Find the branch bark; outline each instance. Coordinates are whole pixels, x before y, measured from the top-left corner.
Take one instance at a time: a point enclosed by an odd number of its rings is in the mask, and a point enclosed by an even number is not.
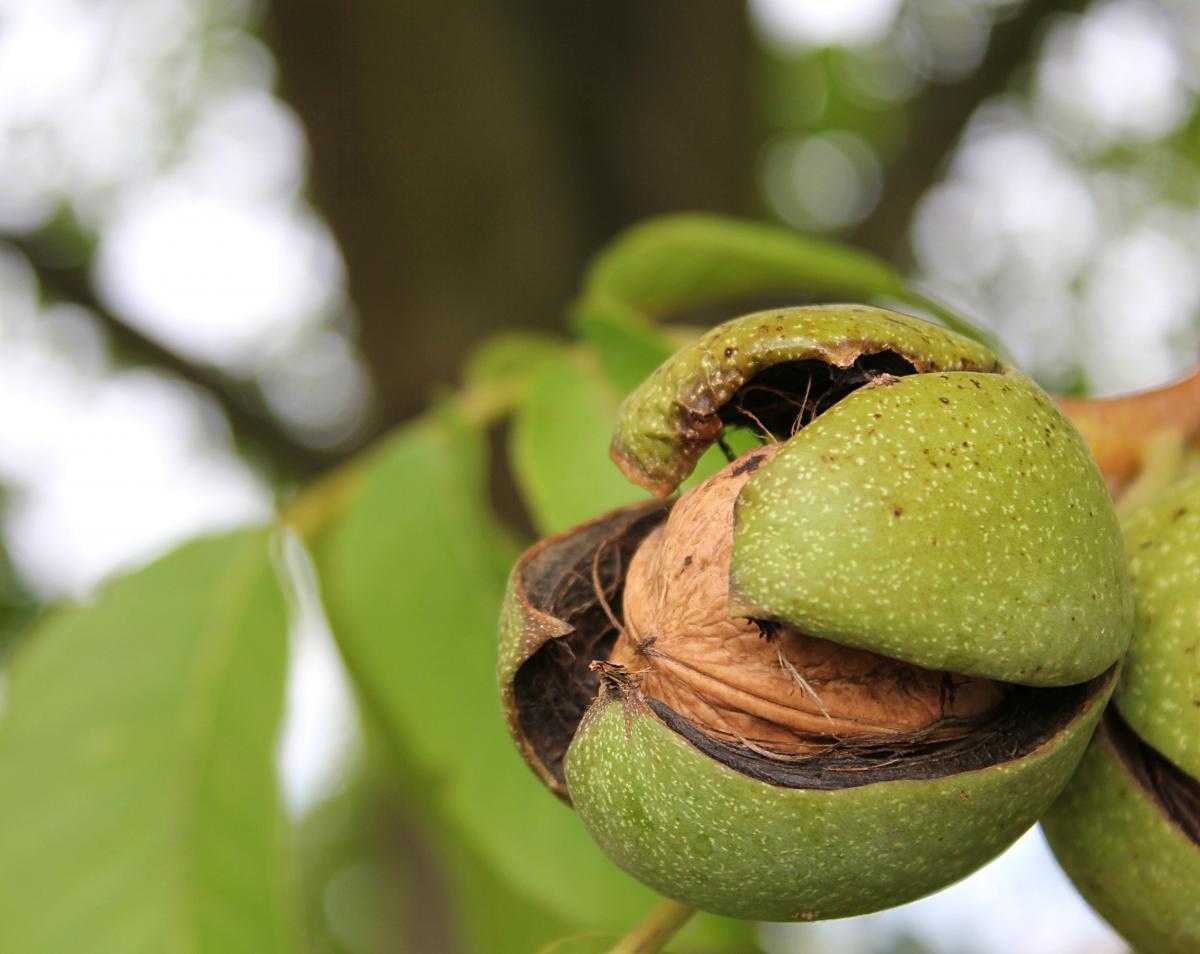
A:
[[[495,329],[518,326],[557,327],[586,260],[615,230],[644,215],[679,207],[734,211],[748,207],[746,166],[754,150],[746,135],[746,64],[750,50],[743,8],[722,0],[621,0],[595,5],[539,0],[440,0],[434,2],[332,4],[315,0],[275,0],[265,31],[281,66],[281,91],[302,117],[311,142],[313,191],[343,250],[365,352],[379,392],[383,423],[398,421],[423,405],[431,385],[451,379],[470,344]]]
[[[123,361],[172,374],[199,388],[214,398],[229,421],[239,449],[256,462],[266,465],[276,477],[287,480],[304,480],[324,470],[342,456],[306,447],[287,434],[262,403],[253,384],[236,380],[215,369],[191,362],[131,326],[105,306],[95,293],[83,264],[72,261],[61,261],[35,236],[7,235],[2,240],[26,257],[38,278],[43,294],[51,300],[73,303],[85,307],[104,327],[117,353]]]

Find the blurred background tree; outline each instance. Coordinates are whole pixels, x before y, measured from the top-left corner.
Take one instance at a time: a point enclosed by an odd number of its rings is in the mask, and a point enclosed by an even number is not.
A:
[[[1162,382],[1191,363],[1200,335],[1200,110],[1200,8],[1187,0],[770,0],[582,5],[523,0],[332,4],[301,0],[0,0],[0,484],[4,489],[0,590],[0,652],[39,606],[89,594],[99,580],[189,535],[267,516],[299,486],[356,452],[455,381],[465,354],[491,332],[514,328],[558,331],[586,260],[620,229],[651,213],[695,209],[747,215],[850,241],[901,266],[917,284],[994,329],[1022,364],[1052,390],[1108,392]],[[402,800],[375,769],[339,788],[354,726],[334,655],[315,623],[293,656],[283,778],[291,809],[326,852],[309,865],[318,950],[377,951],[381,936],[354,928],[362,889],[404,892],[395,864],[422,854]],[[806,943],[840,949],[1067,950],[1032,911],[1061,926],[1069,908],[1079,950],[1112,950],[1112,940],[1061,887],[1021,893],[1018,864],[1005,891],[1024,902],[1021,938],[974,939],[965,910],[996,880],[877,922],[810,931]],[[426,951],[454,917],[430,902],[411,942]],[[799,936],[782,928],[768,938],[782,952]],[[390,837],[363,839],[363,812]]]

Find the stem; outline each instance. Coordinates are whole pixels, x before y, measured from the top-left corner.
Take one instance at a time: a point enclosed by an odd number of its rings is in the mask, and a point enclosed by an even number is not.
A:
[[[610,949],[609,954],[657,954],[695,912],[694,908],[669,899],[664,899],[636,926]]]
[[[1151,442],[1157,435],[1173,432],[1179,435],[1187,446],[1200,438],[1200,366],[1184,377],[1164,386],[1133,394],[1098,399],[1059,398],[1059,406],[1085,439],[1094,458],[1112,490],[1118,492],[1136,478],[1144,464]]]

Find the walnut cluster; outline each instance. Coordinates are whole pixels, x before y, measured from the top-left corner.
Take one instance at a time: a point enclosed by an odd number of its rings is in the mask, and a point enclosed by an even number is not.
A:
[[[624,628],[608,660],[625,668],[643,694],[658,699],[709,735],[776,756],[806,756],[840,743],[868,743],[906,738],[944,739],[964,735],[999,706],[1004,690],[989,680],[930,670],[807,635],[786,626],[728,616],[729,576],[736,499],[743,485],[780,445],[773,445],[750,451],[680,498],[666,522],[646,537],[630,563],[623,599]]]

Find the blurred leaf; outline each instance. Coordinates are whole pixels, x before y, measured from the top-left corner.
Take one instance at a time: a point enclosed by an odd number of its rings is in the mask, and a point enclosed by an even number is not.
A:
[[[41,609],[39,601],[25,586],[13,566],[7,549],[0,542],[0,664],[4,663],[7,656],[13,651],[36,619]],[[0,486],[0,517],[4,516],[8,496],[4,488]]]
[[[602,295],[582,300],[576,307],[574,323],[581,336],[593,346],[603,369],[622,396],[633,390],[678,347],[664,330],[645,319],[634,309]]]
[[[620,939],[619,935],[594,932],[586,933],[563,938],[553,942],[538,950],[537,954],[607,954]]]
[[[652,316],[713,301],[772,292],[904,294],[904,283],[887,265],[869,255],[828,242],[803,236],[779,227],[707,215],[686,214],[653,219],[629,229],[596,258],[587,275],[584,288],[585,296],[602,295]]]
[[[671,950],[679,954],[757,954],[762,950],[757,940],[757,925],[753,922],[741,921],[701,912],[691,919],[671,944]]]
[[[269,556],[267,532],[247,531],[194,542],[106,588],[91,606],[59,610],[46,618],[11,660],[0,738],[0,871],[0,932],[6,952],[279,952],[291,950],[292,931],[285,895],[282,828],[276,789],[274,752],[281,711],[287,648],[286,611]]]
[[[646,497],[645,491],[628,481],[608,456],[609,446],[620,397],[607,376],[601,373],[590,353],[578,350],[541,366],[517,407],[510,438],[509,454],[523,497],[541,534],[554,534],[617,507]],[[720,470],[727,462],[720,448],[713,446],[703,456],[683,486],[685,490]],[[759,444],[751,432],[731,427],[724,436],[736,455]],[[620,361],[624,346],[611,338],[613,359]],[[628,367],[635,367],[637,359],[632,358]]]
[[[4,662],[9,653],[15,650],[36,619],[40,611],[39,603],[25,588],[15,573],[5,549],[0,546],[0,665]]]
[[[445,411],[405,427],[378,453],[342,523],[319,540],[316,554],[334,630],[371,716],[387,729],[413,790],[422,794],[436,818],[449,825],[515,895],[526,896],[559,923],[619,931],[636,922],[655,903],[654,895],[618,870],[599,852],[573,813],[549,794],[520,759],[507,733],[500,709],[495,673],[496,623],[507,572],[517,553],[496,528],[485,503],[485,452],[481,433]],[[701,916],[682,938],[694,947],[717,949],[728,938],[746,937],[749,925]],[[553,395],[561,401],[577,386],[573,385]],[[481,888],[472,908],[490,897]]]
[[[496,938],[504,938],[504,950],[531,951],[566,929],[564,924],[513,891],[453,833],[419,821],[412,800],[379,765],[369,767],[303,820],[299,830],[299,856],[303,909],[306,913],[309,954],[459,954],[497,949]]]
[[[1083,367],[1077,366],[1071,369],[1060,385],[1053,393],[1059,397],[1082,398],[1091,394],[1093,390],[1086,371]]]
[[[531,383],[515,414],[510,445],[512,465],[536,525],[544,535],[558,532],[611,509],[645,497],[645,492],[628,481],[609,459],[608,450],[620,396],[586,353],[574,352],[569,359],[544,365]]]
[[[496,623],[508,567],[516,555],[496,529],[485,505],[484,448],[481,433],[444,413],[406,427],[391,442],[364,477],[360,497],[316,553],[335,633],[372,712],[406,754],[406,770],[426,776],[415,784],[427,791],[432,804],[457,826],[514,885],[573,923],[626,923],[648,905],[652,896],[608,863],[590,841],[573,814],[543,789],[518,756],[505,730],[495,679]]]
[[[894,301],[931,314],[953,330],[994,347],[988,336],[948,309],[911,288],[901,276],[875,257],[847,247],[801,235],[778,227],[708,215],[691,214],[662,217],[627,230],[597,258],[588,273],[575,319],[595,341],[598,326],[629,330],[638,315],[647,320],[698,306],[780,293],[796,293],[852,300]]]
[[[507,878],[507,872],[492,865],[463,837],[452,831],[440,830],[436,841],[438,854],[448,872],[452,916],[462,938],[465,952],[495,951],[532,952],[556,935],[560,935],[570,927],[558,912],[518,891]]]
[[[741,925],[742,931],[739,937],[732,937],[694,947],[688,943],[685,931],[666,948],[664,954],[681,954],[686,950],[699,954],[759,954],[762,949],[755,939],[750,925]],[[539,949],[536,954],[608,954],[622,937],[618,935],[598,932],[587,932],[562,938]]]
[[[413,873],[410,858],[399,851],[386,833],[401,825],[386,797],[369,780],[356,778],[305,816],[298,825],[296,855],[301,909],[304,915],[307,951],[312,954],[410,954],[414,951],[408,917]]]
[[[466,389],[518,385],[518,391],[543,362],[560,359],[567,347],[563,342],[546,335],[520,331],[498,334],[489,338],[473,351],[464,366],[462,380]]]

